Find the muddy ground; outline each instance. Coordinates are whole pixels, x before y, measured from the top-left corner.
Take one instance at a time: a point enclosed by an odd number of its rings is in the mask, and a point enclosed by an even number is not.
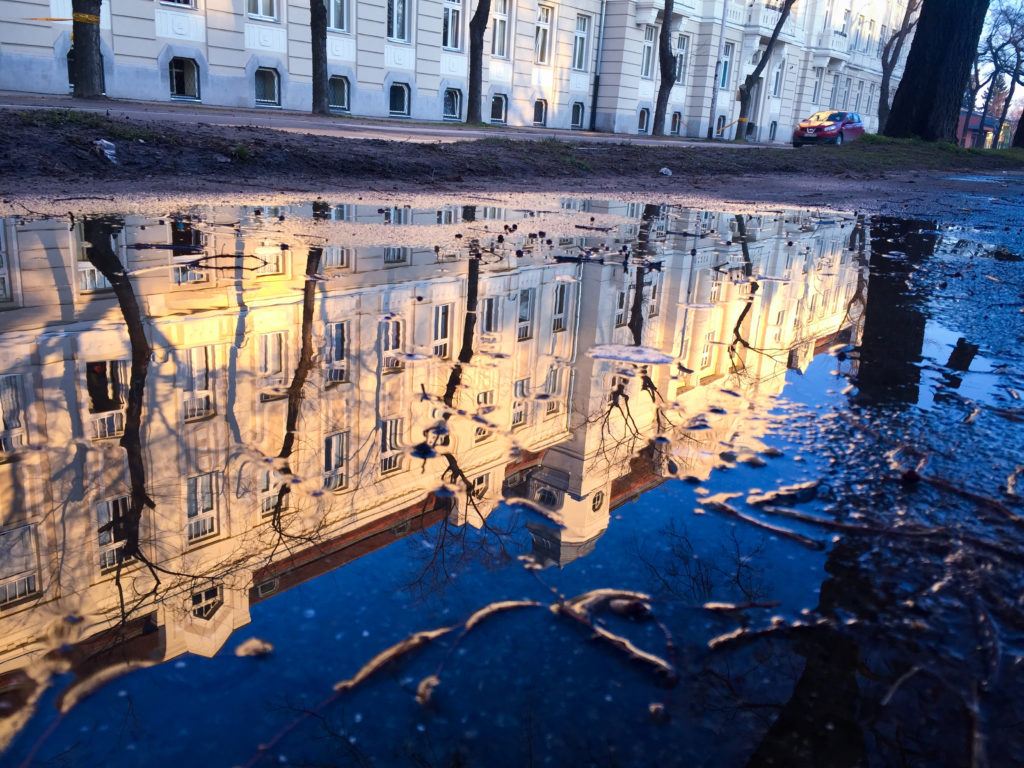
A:
[[[0,214],[117,208],[122,211],[186,198],[191,202],[223,202],[240,197],[258,198],[358,193],[383,198],[539,192],[616,196],[637,194],[682,204],[751,205],[778,204],[927,217],[946,224],[962,223],[1007,231],[1019,242],[1024,217],[1024,152],[973,150],[870,138],[838,147],[732,149],[720,146],[652,146],[558,141],[516,141],[500,138],[437,144],[336,138],[258,128],[132,120],[70,110],[0,111]],[[116,147],[116,165],[106,158],[94,143],[104,138]]]

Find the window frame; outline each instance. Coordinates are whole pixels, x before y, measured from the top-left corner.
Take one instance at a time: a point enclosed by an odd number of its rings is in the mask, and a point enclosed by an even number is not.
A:
[[[209,472],[188,476],[186,482],[186,536],[188,546],[216,537],[220,533],[219,521],[218,498],[219,493],[217,472]],[[208,506],[203,506],[208,501]]]
[[[443,95],[443,102],[442,117],[444,120],[457,121],[462,121],[462,93],[460,89],[454,88],[446,88]],[[453,96],[454,109],[449,110],[449,95]]]
[[[588,71],[589,54],[589,37],[592,19],[590,15],[586,14],[577,14],[573,40],[572,69],[579,72],[584,72]]]
[[[734,44],[731,42],[725,42],[723,48],[720,77],[719,82],[720,89],[727,90],[729,81],[731,65],[731,61],[734,54]]]
[[[537,127],[546,127],[547,123],[548,109],[547,99],[536,99],[534,102],[534,106],[533,125]],[[538,110],[540,115],[540,120],[538,120]]]
[[[524,341],[533,338],[533,324],[534,326],[536,288],[531,287],[520,289],[517,305],[517,341]],[[525,308],[525,318],[524,315],[524,306]]]
[[[350,33],[350,23],[349,0],[329,0],[327,7],[328,13],[328,19],[327,26],[329,32]],[[341,24],[337,23],[339,14],[341,17]]]
[[[571,112],[571,120],[570,129],[581,130],[584,128],[585,114],[585,106],[583,102],[577,101],[572,103]]]
[[[551,66],[552,38],[552,32],[554,28],[555,12],[554,6],[538,4],[535,22],[534,57],[534,65]]]
[[[654,80],[654,43],[657,37],[656,32],[656,27],[653,25],[645,25],[641,56],[640,78],[646,80]]]
[[[492,95],[489,123],[506,125],[508,112],[508,99],[507,95],[502,93]],[[495,105],[500,103],[501,111],[501,118],[495,118]]]
[[[411,42],[409,32],[410,28],[409,19],[409,0],[387,0],[386,7],[386,37],[388,41],[394,42],[407,43]]]
[[[270,67],[258,67],[254,73],[254,91],[255,105],[258,107],[281,107],[281,83],[280,74],[276,68]],[[267,98],[261,99],[259,96],[259,77],[261,72],[265,77],[269,75],[272,79],[274,95],[272,100]]]
[[[450,356],[450,351],[452,344],[452,318],[454,307],[453,303],[435,304],[432,313],[432,349],[434,357],[447,360]]]
[[[349,433],[346,429],[326,435],[324,439],[324,489],[332,491],[346,490],[348,486],[347,461]]]
[[[409,84],[404,82],[393,82],[389,88],[389,116],[394,117],[407,117],[411,116],[411,88]],[[403,94],[404,106],[398,110],[394,108],[396,89]]]
[[[328,81],[328,92],[329,110],[337,112],[344,112],[346,113],[351,111],[351,88],[349,80],[346,76],[338,75],[331,75]],[[336,98],[336,90],[332,85],[339,82],[342,83],[344,96],[340,104]]]
[[[685,80],[688,73],[688,60],[690,36],[680,34],[677,38],[677,47],[675,59],[676,59],[674,85],[685,85]]]
[[[281,9],[278,4],[278,0],[247,0],[247,13],[249,18],[266,21],[272,21],[276,22],[280,20],[279,14]],[[265,10],[264,6],[269,7],[271,13],[269,14],[262,12]],[[253,8],[257,9],[254,12]]]
[[[325,380],[329,383],[344,383],[350,380],[349,360],[350,354],[350,321],[344,320],[342,321],[330,322],[325,325],[325,349],[324,353],[325,371]]]
[[[509,6],[510,0],[492,0],[491,20],[492,28],[491,45],[491,57],[505,59],[509,59],[509,39],[510,17]],[[500,42],[500,46],[495,44]]]
[[[463,23],[463,0],[442,0],[442,49],[449,51],[462,51],[463,45],[462,27]]]
[[[193,101],[201,101],[200,72],[198,63],[194,59],[186,57],[172,57],[168,64],[170,91],[169,95],[172,100]],[[177,80],[176,73],[174,68],[176,62],[184,64],[190,64],[193,70],[194,84],[194,94],[182,93],[175,93],[175,87]],[[186,68],[183,67],[181,71],[181,78],[183,82],[187,80]]]

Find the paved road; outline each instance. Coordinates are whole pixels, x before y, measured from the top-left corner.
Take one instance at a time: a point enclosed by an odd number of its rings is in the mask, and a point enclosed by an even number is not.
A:
[[[468,127],[463,125],[354,118],[337,116],[320,116],[274,109],[235,109],[188,103],[141,102],[120,100],[81,100],[59,95],[38,95],[0,90],[0,110],[33,108],[44,109],[76,109],[86,111],[108,113],[112,116],[136,119],[150,119],[181,123],[203,123],[228,126],[248,126],[295,132],[350,138],[371,138],[428,143],[440,143],[487,138],[512,138],[526,140],[558,139],[594,143],[628,143],[640,145],[694,146],[710,146],[748,149],[759,145],[718,141],[714,143],[670,137],[660,138],[619,134],[610,134],[537,128]],[[776,144],[780,148],[788,145]]]

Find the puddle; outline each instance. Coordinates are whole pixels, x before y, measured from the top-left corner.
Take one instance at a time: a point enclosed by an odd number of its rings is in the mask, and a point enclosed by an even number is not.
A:
[[[1020,722],[1024,421],[1019,262],[981,257],[995,246],[928,222],[774,210],[739,214],[608,199],[532,198],[512,206],[481,199],[442,207],[317,200],[274,206],[193,207],[144,214],[0,219],[0,484],[8,501],[0,525],[0,751],[11,765],[151,764],[634,765],[969,764],[980,750],[1009,764],[1024,762]]]

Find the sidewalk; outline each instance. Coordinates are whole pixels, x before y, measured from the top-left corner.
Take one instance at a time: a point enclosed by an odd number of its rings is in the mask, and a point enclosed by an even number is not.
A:
[[[525,140],[557,139],[562,141],[660,146],[708,146],[747,149],[763,146],[759,144],[700,140],[675,137],[658,137],[530,127],[468,126],[456,123],[428,123],[394,119],[359,118],[337,115],[323,116],[272,108],[251,109],[207,106],[194,102],[147,102],[108,99],[90,100],[76,99],[68,95],[44,95],[0,90],[0,110],[41,109],[69,109],[105,113],[113,117],[181,123],[202,123],[226,126],[242,126],[337,137],[428,143],[443,143],[490,138]]]

